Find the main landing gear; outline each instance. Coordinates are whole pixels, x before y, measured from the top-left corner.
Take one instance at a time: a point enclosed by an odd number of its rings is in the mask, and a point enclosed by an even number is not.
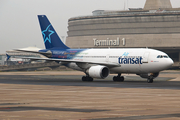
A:
[[[114,82],[123,82],[124,81],[124,77],[122,76],[120,75],[122,74],[118,74],[118,76],[114,76],[113,79]]]
[[[93,78],[88,76],[83,76],[82,79],[82,81],[86,81],[91,82],[93,81]]]
[[[149,83],[153,83],[153,81],[154,77],[151,75],[149,76],[148,77],[147,82]]]

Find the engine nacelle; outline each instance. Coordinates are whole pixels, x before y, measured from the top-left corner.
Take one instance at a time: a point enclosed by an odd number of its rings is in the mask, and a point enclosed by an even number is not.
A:
[[[153,77],[154,78],[155,78],[159,76],[159,73],[152,73],[150,74],[140,74],[138,75],[142,78],[148,78],[151,74]]]
[[[102,79],[106,78],[109,74],[110,73],[108,67],[104,66],[97,65],[99,66],[93,66],[88,69],[87,72],[88,73],[90,77],[94,78],[98,78]]]

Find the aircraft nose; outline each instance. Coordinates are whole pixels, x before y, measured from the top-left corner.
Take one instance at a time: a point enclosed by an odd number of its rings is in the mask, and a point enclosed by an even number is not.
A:
[[[170,68],[174,63],[172,59],[170,57],[169,60],[168,59],[167,63]]]

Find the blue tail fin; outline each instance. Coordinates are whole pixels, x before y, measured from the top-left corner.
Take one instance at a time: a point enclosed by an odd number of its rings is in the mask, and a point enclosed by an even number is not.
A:
[[[51,24],[45,15],[38,15],[38,17],[42,33],[42,34],[44,41],[44,42],[46,49],[56,48],[65,49],[69,49],[69,47],[68,47],[63,43],[59,37]]]

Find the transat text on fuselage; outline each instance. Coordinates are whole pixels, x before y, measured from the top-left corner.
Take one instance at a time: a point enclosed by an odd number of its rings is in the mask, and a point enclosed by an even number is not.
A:
[[[123,55],[118,58],[119,65],[120,64],[142,64],[142,62],[143,58],[140,56],[127,56],[130,54],[125,52]]]

